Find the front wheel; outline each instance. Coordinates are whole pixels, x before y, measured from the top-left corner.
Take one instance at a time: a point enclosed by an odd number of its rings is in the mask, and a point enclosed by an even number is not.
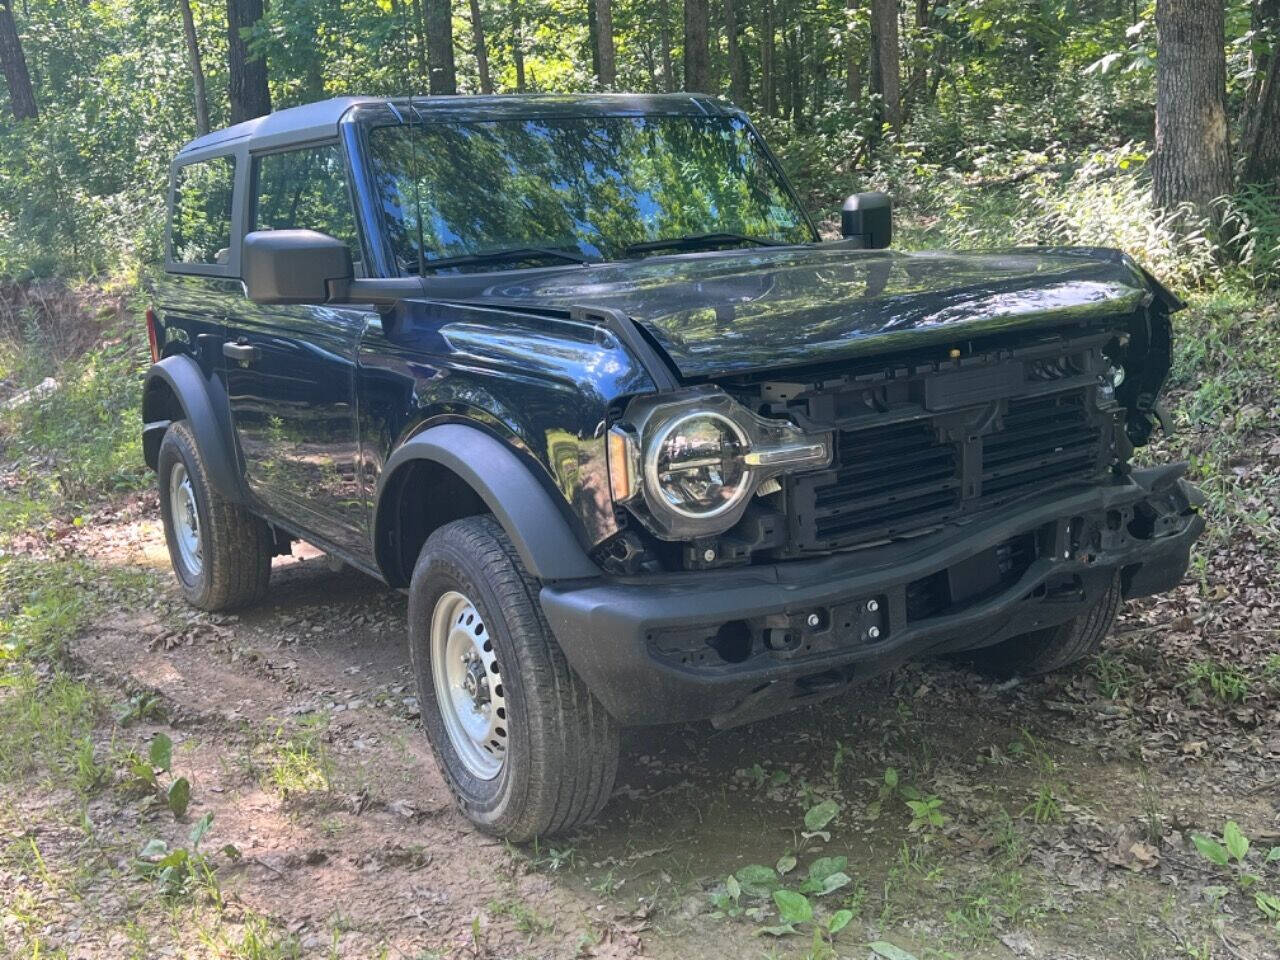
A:
[[[517,842],[564,831],[590,820],[605,804],[612,789],[619,751],[618,726],[568,665],[543,616],[538,597],[538,582],[526,572],[505,531],[489,516],[477,516],[452,522],[433,532],[422,549],[411,581],[409,607],[410,648],[426,733],[449,786],[465,815],[483,831]]]
[[[964,655],[980,672],[1003,678],[1015,676],[1038,676],[1064,668],[1095,653],[1113,624],[1122,600],[1120,584],[1117,577],[1089,611],[1059,625],[1019,635],[992,646]]]

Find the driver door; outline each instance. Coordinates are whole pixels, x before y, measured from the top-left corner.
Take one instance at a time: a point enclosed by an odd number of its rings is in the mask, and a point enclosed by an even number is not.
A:
[[[358,446],[355,382],[359,340],[372,313],[356,308],[317,305],[261,306],[241,298],[229,312],[224,349],[231,414],[251,491],[268,511],[317,541],[355,555],[367,553],[367,516],[365,492],[357,466]],[[257,155],[252,158],[249,230],[307,228],[346,240],[357,263],[360,257],[340,146],[331,143]]]

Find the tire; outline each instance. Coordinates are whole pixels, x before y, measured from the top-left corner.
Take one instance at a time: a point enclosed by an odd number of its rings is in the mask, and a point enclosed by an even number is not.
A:
[[[993,646],[962,655],[980,672],[1001,678],[1038,676],[1059,670],[1088,657],[1096,652],[1113,623],[1122,601],[1120,583],[1117,577],[1088,612],[1056,626],[1016,636]]]
[[[447,782],[463,813],[482,831],[515,842],[561,833],[589,821],[604,807],[612,790],[619,752],[619,727],[568,665],[541,611],[538,581],[528,574],[503,528],[489,516],[474,516],[446,524],[431,534],[420,553],[410,585],[409,610],[410,653],[416,677],[424,729]]]
[[[182,592],[189,603],[206,611],[227,611],[242,608],[260,600],[267,591],[274,541],[267,522],[220,496],[210,484],[207,469],[187,421],[176,421],[166,430],[158,455],[157,471],[162,519],[172,565]],[[193,554],[191,539],[193,531],[196,548]],[[187,520],[194,514],[194,529]]]

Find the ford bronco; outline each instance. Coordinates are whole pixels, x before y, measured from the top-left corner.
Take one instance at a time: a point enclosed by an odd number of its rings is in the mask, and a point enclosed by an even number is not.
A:
[[[825,241],[744,113],[704,96],[342,98],[283,111],[193,140],[172,161],[166,260],[147,318],[153,358],[142,405],[145,459],[157,473],[163,526],[181,592],[203,610],[237,609],[264,596],[273,559],[300,539],[408,594],[409,646],[426,734],[463,812],[483,830],[518,840],[565,830],[592,818],[611,794],[622,726],[702,720],[727,728],[836,695],[915,656],[962,653],[994,673],[1033,675],[1060,668],[1095,651],[1123,601],[1177,585],[1203,523],[1182,463],[1137,469],[1129,461],[1160,420],[1176,298],[1124,254],[1104,249],[1033,248],[983,253],[892,253],[889,199],[860,193],[844,203],[841,239]]]

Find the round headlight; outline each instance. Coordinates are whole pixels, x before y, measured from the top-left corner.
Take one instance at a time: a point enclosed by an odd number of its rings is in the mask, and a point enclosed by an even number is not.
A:
[[[685,517],[703,519],[715,517],[733,508],[750,492],[751,475],[742,458],[749,445],[742,428],[729,418],[716,413],[698,412],[679,417],[659,430],[650,446],[646,466],[649,487],[670,510]]]

